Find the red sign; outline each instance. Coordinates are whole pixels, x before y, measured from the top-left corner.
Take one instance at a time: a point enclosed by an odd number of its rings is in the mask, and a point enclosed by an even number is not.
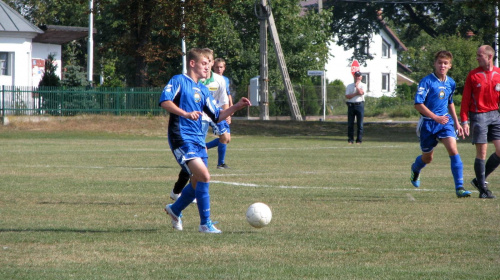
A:
[[[351,65],[351,73],[354,77],[354,73],[358,71],[360,71],[360,66],[358,61],[357,60],[353,60],[352,64]]]

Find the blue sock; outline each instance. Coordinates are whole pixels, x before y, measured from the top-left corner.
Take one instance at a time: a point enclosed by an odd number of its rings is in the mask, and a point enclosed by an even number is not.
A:
[[[415,161],[412,165],[412,170],[415,172],[419,173],[426,165],[422,160],[422,155],[419,155],[415,160]]]
[[[225,163],[225,156],[226,152],[227,144],[219,143],[218,146],[218,165],[221,165]]]
[[[460,154],[456,154],[458,155],[450,156],[451,164],[451,169],[454,179],[455,185],[455,189],[462,188],[463,186],[463,164],[461,160]]]
[[[217,138],[207,143],[206,144],[207,149],[210,149],[215,147],[219,145],[219,138]]]
[[[184,209],[191,203],[192,203],[195,197],[195,190],[192,186],[190,182],[189,184],[184,187],[181,193],[181,196],[172,204],[171,208],[174,214],[178,216],[179,216]]]
[[[196,193],[197,204],[200,217],[200,225],[203,225],[207,223],[207,222],[210,218],[210,202],[209,187],[209,183],[207,182],[197,182]]]

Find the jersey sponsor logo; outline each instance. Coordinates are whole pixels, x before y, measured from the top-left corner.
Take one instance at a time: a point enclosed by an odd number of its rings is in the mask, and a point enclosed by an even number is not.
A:
[[[218,87],[215,87],[211,86],[213,87],[208,87],[209,91],[217,91],[218,89]]]
[[[424,87],[419,87],[417,91],[417,94],[422,95],[424,93],[425,89]]]
[[[167,85],[164,90],[167,92],[171,92],[172,88],[172,85]]]

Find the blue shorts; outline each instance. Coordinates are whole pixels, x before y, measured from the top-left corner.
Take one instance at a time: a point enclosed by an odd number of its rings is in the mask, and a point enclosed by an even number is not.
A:
[[[427,153],[432,151],[436,147],[439,142],[439,139],[446,138],[450,137],[457,138],[457,134],[454,127],[454,122],[452,118],[448,114],[449,120],[446,124],[440,124],[435,121],[431,119],[425,118],[420,118],[419,122],[417,126],[417,134],[420,139],[420,146],[423,153]]]
[[[213,122],[209,123],[212,128],[213,134],[219,136],[225,133],[230,133],[230,127],[226,120],[224,120],[216,124]]]
[[[205,166],[208,166],[208,157],[206,147],[191,143],[187,143],[182,146],[172,151],[176,160],[183,170],[191,174],[192,174],[188,166],[189,161],[197,158],[201,158],[205,164]]]

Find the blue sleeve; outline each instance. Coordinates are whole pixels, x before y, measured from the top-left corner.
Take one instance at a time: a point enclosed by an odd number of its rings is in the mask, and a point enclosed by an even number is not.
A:
[[[428,91],[429,91],[426,79],[425,78],[420,81],[415,97],[414,104],[423,104],[425,101]]]
[[[175,97],[175,96],[179,91],[181,87],[179,81],[175,75],[168,83],[164,88],[161,94],[159,102],[159,106],[161,106],[161,103],[165,101],[173,101]]]
[[[456,83],[452,78],[448,77],[450,80],[450,96],[448,102],[448,104],[452,104],[453,102],[453,97],[456,87]]]
[[[224,76],[223,76],[226,83],[226,91],[228,96],[231,95],[230,90],[230,82],[228,77]]]

